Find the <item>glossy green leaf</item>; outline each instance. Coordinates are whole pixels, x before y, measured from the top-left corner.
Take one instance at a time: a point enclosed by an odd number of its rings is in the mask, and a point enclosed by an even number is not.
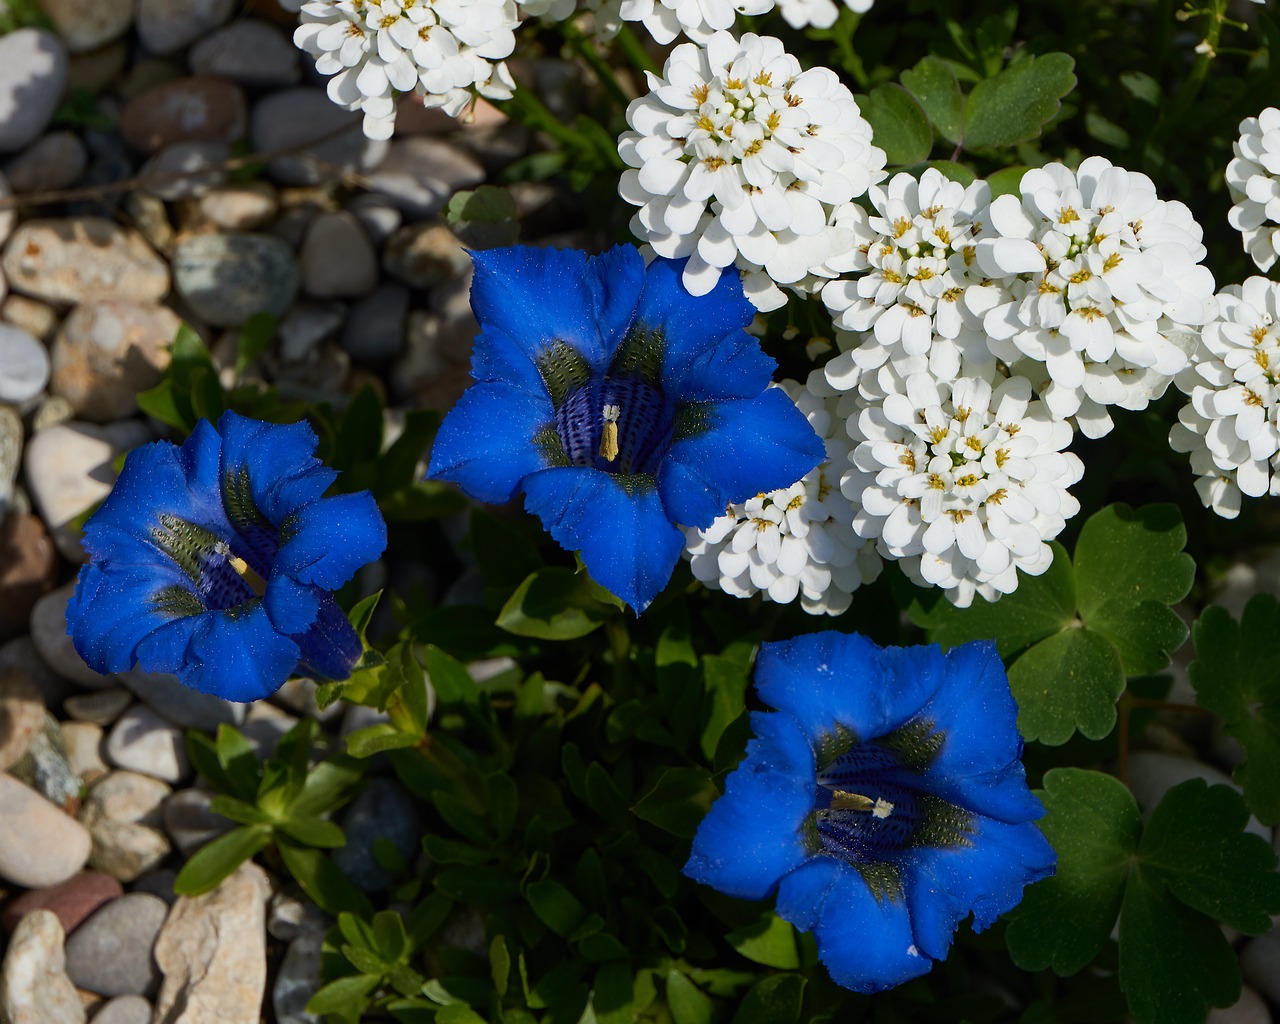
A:
[[[174,881],[174,891],[180,895],[195,896],[210,891],[231,874],[243,863],[270,844],[272,836],[270,828],[262,825],[250,825],[236,828],[201,847],[183,866]]]
[[[459,902],[482,906],[496,903],[517,895],[517,882],[507,870],[482,865],[478,866],[457,866],[446,868],[435,876],[435,885],[440,892]]]
[[[634,974],[629,961],[615,960],[601,965],[595,973],[592,996],[592,1003],[598,1024],[632,1024],[637,1018],[634,997]]]
[[[331,859],[318,849],[301,846],[289,840],[281,839],[276,844],[285,867],[312,900],[325,911],[334,916],[346,912],[361,916],[372,915],[372,907],[367,896],[353,885]]]
[[[567,640],[585,636],[597,629],[615,611],[591,597],[588,577],[563,568],[549,567],[534,571],[522,581],[498,615],[497,625],[508,632],[523,636],[552,640]]]
[[[365,975],[361,974],[342,977],[327,984],[321,988],[311,997],[306,1006],[308,1012],[319,1015],[333,1013],[354,1017],[358,1017],[363,1009],[369,1005],[370,999],[381,983],[381,975]]]
[[[785,970],[793,970],[801,967],[794,927],[774,914],[770,914],[759,921],[727,933],[725,939],[739,954],[757,963]]]
[[[1037,644],[1016,660],[1009,670],[1010,687],[1019,706],[1018,727],[1025,738],[1055,745],[1065,743],[1077,729],[1088,738],[1099,739],[1109,734],[1116,721],[1115,703],[1125,689],[1125,677],[1119,655],[1107,639],[1090,630],[1068,628]]]
[[[291,838],[307,846],[322,848],[337,848],[345,845],[346,839],[342,829],[336,823],[317,817],[291,817],[279,822],[276,827]]]
[[[666,831],[683,838],[691,838],[719,792],[705,771],[697,768],[672,767],[666,770],[654,785],[631,809],[636,816]]]
[[[889,165],[911,165],[927,159],[932,148],[932,134],[925,111],[913,96],[896,83],[887,83],[876,88],[868,95],[858,95],[856,99],[863,116],[872,125],[874,144],[885,150]]]
[[[391,723],[381,722],[360,729],[348,734],[345,738],[348,754],[353,757],[363,759],[385,751],[415,746],[420,738],[420,734],[404,732]]]
[[[964,128],[965,101],[955,74],[949,64],[931,55],[920,60],[913,68],[903,71],[900,77],[902,84],[924,111],[933,127],[942,138],[952,143],[960,142]]]
[[[969,150],[1012,145],[1038,138],[1044,126],[1058,113],[1061,99],[1075,87],[1074,59],[1066,53],[1051,53],[1018,61],[994,76],[978,82],[966,101],[963,145]]]
[[[251,315],[238,330],[235,373],[237,377],[242,376],[246,370],[267,348],[275,336],[277,328],[277,321],[274,315],[266,311],[260,311]]]
[[[1196,656],[1188,671],[1200,705],[1222,717],[1225,730],[1239,741],[1245,752],[1245,760],[1233,773],[1255,815],[1266,824],[1280,823],[1280,602],[1268,595],[1254,595],[1245,608],[1238,624],[1225,609],[1215,606],[1206,609],[1193,628]]]
[[[748,991],[733,1018],[733,1024],[795,1024],[799,1020],[806,980],[802,975],[792,973],[766,977]]]
[[[710,1024],[713,1019],[714,1002],[684,975],[675,969],[670,969],[666,976],[666,997],[668,1007],[676,1024]]]

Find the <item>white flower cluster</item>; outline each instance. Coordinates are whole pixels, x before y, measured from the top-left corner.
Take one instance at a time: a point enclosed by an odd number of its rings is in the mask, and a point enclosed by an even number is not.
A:
[[[520,24],[514,0],[280,0],[285,8],[300,12],[301,23],[294,36],[295,44],[315,57],[317,71],[330,77],[327,94],[340,106],[364,113],[364,133],[372,138],[388,138],[394,129],[395,99],[399,93],[416,92],[427,107],[440,107],[452,116],[461,112],[476,94],[499,99],[510,98],[515,84],[503,60],[514,50],[514,29]]]
[[[1225,177],[1233,204],[1228,216],[1229,223],[1242,234],[1243,246],[1260,270],[1266,271],[1275,263],[1280,252],[1280,109],[1268,107],[1256,117],[1246,118],[1239,126],[1240,136],[1233,145],[1234,158],[1228,164]]]
[[[821,29],[829,28],[834,24],[838,16],[838,6],[831,0],[778,0],[778,8],[782,17],[792,28],[801,29],[810,26]],[[871,8],[873,0],[843,0],[844,6],[857,13],[864,13]]]
[[[1159,200],[1149,177],[1117,167],[1102,157],[1089,157],[1075,174],[1059,163],[1028,171],[1020,183],[1021,195],[995,198],[989,209],[990,230],[975,246],[977,268],[999,287],[970,290],[965,297],[971,308],[984,309],[983,325],[992,350],[1013,372],[1028,376],[1055,418],[1074,417],[1082,432],[1094,438],[1112,429],[1108,405],[1139,411],[1164,393],[1172,378],[1189,366],[1199,330],[1216,313],[1213,276],[1200,262],[1206,254],[1200,228],[1184,203]]]
[[[1040,401],[1032,401],[1031,383],[1022,377],[1003,379],[961,378],[953,383],[941,382],[926,371],[903,379],[881,402],[869,405],[848,422],[849,433],[859,440],[841,484],[843,494],[859,508],[853,526],[861,537],[874,538],[882,555],[897,559],[908,576],[920,584],[940,586],[955,605],[967,607],[976,593],[991,601],[1017,588],[1017,569],[1036,576],[1049,567],[1053,553],[1046,542],[1056,536],[1080,506],[1066,489],[1080,479],[1084,467],[1076,455],[1063,451],[1073,438],[1070,424],[1053,417]]]
[[[885,153],[871,144],[872,132],[848,89],[829,68],[802,69],[777,38],[716,32],[703,47],[688,42],[673,49],[660,78],[649,75],[650,94],[629,104],[627,118],[632,130],[619,139],[619,152],[630,169],[622,174],[619,190],[623,198],[639,208],[631,230],[665,258],[689,257],[683,281],[694,295],[709,293],[725,269],[736,266],[743,274],[747,295],[759,309],[774,309],[786,300],[777,285],[801,287],[831,258],[847,247],[848,232],[830,222],[834,211],[863,193],[884,175]]]
[[[737,14],[754,15],[764,14],[775,7],[775,0],[622,0],[621,13],[624,20],[641,22],[657,43],[666,45],[682,33],[695,42],[705,43],[715,32],[732,28]],[[777,0],[776,5],[785,21],[793,28],[800,29],[805,27],[828,28],[834,24],[838,15],[838,8],[834,0]],[[873,0],[843,0],[844,5],[854,12],[864,13],[872,7]]]
[[[1190,402],[1179,413],[1179,423],[1170,431],[1170,444],[1176,451],[1189,452],[1198,492],[1204,505],[1225,518],[1234,518],[1239,512],[1242,495],[1280,494],[1280,285],[1261,277],[1250,277],[1242,286],[1230,285],[1219,294],[1220,318],[1206,327],[1190,393]]]
[[[767,600],[788,604],[798,596],[804,609],[811,614],[839,615],[849,607],[854,589],[877,578],[883,565],[873,546],[853,532],[853,510],[840,491],[839,476],[848,463],[849,441],[834,407],[838,397],[823,383],[820,371],[815,371],[807,388],[791,380],[781,384],[827,444],[827,459],[790,488],[772,491],[732,506],[706,530],[686,529],[686,553],[696,578],[740,598],[763,592]]]

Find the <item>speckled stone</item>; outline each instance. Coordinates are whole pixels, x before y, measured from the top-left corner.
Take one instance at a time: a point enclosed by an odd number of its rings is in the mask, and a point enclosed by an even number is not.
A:
[[[44,702],[38,686],[19,668],[12,666],[0,667],[0,770],[7,769],[21,760],[43,727],[45,712]]]
[[[179,142],[232,143],[244,134],[247,126],[247,110],[242,90],[235,84],[220,78],[195,76],[161,83],[135,96],[126,106],[121,117],[120,130],[123,137],[135,149],[148,155]]]
[[[361,115],[341,108],[329,100],[323,88],[298,88],[274,91],[256,103],[251,114],[251,138],[255,150],[264,151],[303,148],[289,154],[276,157],[268,162],[268,174],[278,182],[289,185],[309,185],[338,180],[352,173],[366,173],[378,166],[387,153],[387,141],[369,139],[363,134]]]
[[[298,270],[292,249],[280,239],[267,235],[246,233],[242,234],[208,234],[187,239],[178,245],[172,258],[175,286],[195,315],[209,325],[228,327],[241,325],[255,312],[266,311],[279,316],[290,307],[298,288]]]
[[[86,1016],[82,1003],[65,971],[64,931],[56,916],[48,911],[35,911],[24,918],[13,934],[0,971],[0,1019],[10,1024],[84,1024]]]
[[[234,22],[204,36],[190,50],[187,61],[196,74],[221,76],[254,87],[275,87],[292,84],[299,79],[299,51],[279,29],[263,21],[248,18]]]
[[[103,45],[124,34],[133,20],[133,0],[40,0],[40,7],[53,23],[60,36],[72,52],[88,51]]]
[[[130,882],[154,867],[167,856],[171,848],[169,841],[161,829],[161,806],[172,790],[164,783],[151,777],[128,771],[115,771],[102,778],[91,787],[79,814],[80,819],[92,836],[91,862],[94,867],[124,882]]]
[[[44,389],[50,378],[50,356],[44,345],[26,331],[11,324],[0,323],[0,402],[22,406],[36,398]]]

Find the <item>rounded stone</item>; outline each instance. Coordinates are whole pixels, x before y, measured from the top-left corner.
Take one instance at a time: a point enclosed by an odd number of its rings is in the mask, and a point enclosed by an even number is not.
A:
[[[353,883],[368,893],[386,887],[395,877],[379,864],[372,850],[376,839],[388,840],[406,860],[411,859],[420,841],[424,825],[418,805],[397,783],[385,778],[375,778],[359,793],[343,814],[342,825],[347,838],[346,845],[333,851],[333,859]]]
[[[117,301],[85,303],[75,308],[64,322],[53,344],[51,391],[68,400],[78,416],[100,423],[129,416],[135,411],[137,394],[158,384],[170,360],[169,348],[182,322],[168,307]]]
[[[290,943],[278,970],[272,990],[272,1002],[277,1024],[316,1024],[318,1018],[306,1012],[306,1005],[320,985],[319,979],[324,932],[309,932],[301,935]]]
[[[1240,954],[1240,967],[1245,981],[1261,995],[1274,1003],[1280,1003],[1280,928],[1274,928],[1270,931],[1249,941]]]
[[[131,882],[157,865],[170,853],[171,845],[161,829],[161,806],[172,790],[164,783],[151,777],[128,771],[114,771],[103,777],[91,787],[79,814],[80,820],[92,836],[91,865],[123,882]]]
[[[213,326],[239,326],[255,313],[265,311],[277,316],[283,314],[292,303],[298,289],[298,271],[292,250],[286,243],[272,236],[260,234],[211,234],[193,237],[180,243],[173,255],[174,285],[197,318]]]
[[[384,267],[392,275],[411,287],[428,289],[464,275],[471,268],[471,260],[462,244],[450,229],[444,225],[423,222],[407,225],[397,230],[387,242],[383,257]]]
[[[94,49],[116,39],[127,31],[133,19],[133,0],[40,0],[40,7],[49,18],[70,51],[80,52]]]
[[[15,1024],[84,1024],[86,1017],[80,998],[65,971],[64,932],[55,915],[47,911],[37,911],[25,917],[13,934],[0,969],[0,1019]]]
[[[50,373],[50,356],[42,343],[21,328],[5,323],[0,323],[0,402],[21,406],[39,396],[49,381]]]
[[[8,240],[1,265],[10,285],[17,291],[51,303],[68,305],[111,299],[156,303],[168,293],[170,280],[166,265],[137,232],[124,229],[103,217],[83,216],[55,219],[37,219],[24,222]]]
[[[143,45],[150,53],[163,55],[172,53],[192,43],[227,21],[235,6],[234,0],[138,0],[136,30]]]
[[[11,511],[0,519],[0,639],[25,631],[35,604],[43,595],[51,591],[56,583],[59,561],[53,541],[38,516]]]
[[[22,459],[24,432],[22,419],[17,411],[5,405],[0,404],[0,515],[4,515],[4,510],[12,499],[17,476]]]
[[[93,1018],[93,1024],[151,1024],[153,1010],[150,1002],[144,997],[137,995],[123,995],[111,999],[99,1008]]]
[[[112,728],[106,739],[105,752],[107,759],[117,767],[145,774],[175,784],[189,773],[189,766],[183,734],[144,705],[134,705],[125,711]]]
[[[168,912],[166,902],[149,893],[128,893],[106,904],[95,912],[69,937],[66,946],[67,973],[78,987],[107,996],[132,994],[147,995],[158,988],[160,978],[152,957],[152,947]]]
[[[383,197],[378,195],[364,194],[354,198],[346,205],[346,209],[355,216],[375,245],[381,245],[403,224],[403,216],[398,208]]]
[[[135,695],[169,723],[180,728],[193,728],[214,733],[220,724],[237,725],[245,719],[246,705],[229,701],[190,688],[173,675],[165,673],[150,673],[135,668],[116,677]]]
[[[0,877],[16,885],[34,889],[50,887],[64,883],[83,868],[90,854],[90,835],[83,826],[32,789],[7,774],[0,773]]]
[[[188,54],[189,65],[195,74],[221,76],[253,87],[276,87],[295,83],[299,77],[299,51],[279,29],[263,21],[247,18],[220,28],[196,42]]]
[[[66,721],[59,724],[67,760],[71,773],[82,783],[90,784],[110,771],[102,756],[104,733],[102,726],[88,722]]]
[[[52,339],[60,322],[60,316],[57,310],[48,304],[19,294],[11,294],[0,305],[0,319],[26,330],[31,335],[49,343]]]
[[[55,131],[42,136],[34,143],[11,159],[5,166],[5,173],[13,192],[19,195],[32,192],[67,188],[78,182],[86,170],[88,159],[87,148],[76,133],[69,131]]]
[[[189,856],[212,840],[234,828],[234,823],[210,810],[212,794],[200,789],[186,789],[173,794],[164,804],[163,815],[166,832],[181,852]]]
[[[403,351],[410,298],[408,289],[395,282],[384,282],[373,294],[353,306],[342,337],[342,346],[353,358],[369,361],[380,361],[394,358]]]
[[[85,871],[56,886],[26,892],[8,905],[0,916],[0,924],[5,931],[12,932],[25,915],[37,910],[46,910],[55,914],[68,935],[91,914],[104,904],[123,894],[123,888],[117,880],[99,872]]]
[[[251,182],[244,185],[221,187],[208,192],[199,198],[198,208],[201,215],[215,226],[230,231],[250,231],[270,221],[279,209],[279,204],[275,189],[268,182]]]
[[[100,727],[106,727],[115,721],[133,701],[133,696],[128,690],[120,688],[112,688],[89,693],[77,694],[67,697],[63,705],[65,713],[74,721],[94,724]]]
[[[1211,1009],[1205,1024],[1271,1024],[1272,1016],[1266,1004],[1254,990],[1247,986],[1243,986],[1240,997],[1231,1007]]]
[[[194,76],[165,82],[142,92],[129,101],[121,115],[120,132],[126,142],[137,151],[150,154],[175,143],[190,141],[232,143],[245,133],[247,122],[247,108],[242,90],[235,84],[219,78]]]
[[[11,152],[23,149],[32,143],[45,129],[62,99],[68,72],[68,55],[64,43],[51,32],[36,28],[23,28],[0,37],[0,152]]]
[[[378,284],[378,266],[377,255],[368,236],[355,216],[344,210],[320,214],[310,224],[304,237],[299,258],[303,292],[316,299],[348,299],[368,295]]]
[[[37,602],[31,616],[31,636],[41,657],[49,667],[63,677],[87,687],[102,688],[111,685],[113,676],[99,674],[87,665],[75,649],[72,639],[66,632],[66,607],[74,591],[74,581],[47,594]]]
[[[153,197],[170,202],[197,197],[222,184],[226,178],[225,165],[231,154],[231,147],[223,142],[195,141],[183,141],[168,145],[154,154],[141,171],[142,187]]]
[[[297,88],[274,91],[255,103],[251,118],[251,139],[256,151],[297,150],[268,161],[268,174],[277,181],[289,185],[309,185],[338,180],[354,173],[364,174],[378,165],[387,153],[388,143],[384,140],[370,140],[363,133],[361,115],[339,107],[330,100],[322,88]]]
[[[487,176],[483,166],[469,152],[450,142],[429,136],[416,136],[393,141],[385,160],[367,178],[367,186],[371,191],[382,195],[408,215],[420,218],[433,216],[460,190],[474,188],[485,181]]]
[[[45,704],[38,686],[20,669],[14,666],[0,667],[0,771],[18,763],[25,755],[36,737],[44,727]]]

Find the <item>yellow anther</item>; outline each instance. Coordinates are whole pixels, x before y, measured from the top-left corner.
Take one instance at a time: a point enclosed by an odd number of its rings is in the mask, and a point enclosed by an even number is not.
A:
[[[259,598],[265,594],[266,585],[260,576],[248,565],[246,561],[235,555],[227,557],[227,563],[250,587]]]
[[[1123,258],[1117,253],[1112,253],[1106,257],[1103,263],[1103,273],[1108,272],[1115,269],[1119,264],[1123,262]]]
[[[603,427],[599,449],[599,455],[610,463],[616,460],[619,454],[618,427],[617,423],[620,412],[619,406],[607,404],[602,408]]]
[[[1063,225],[1074,222],[1079,220],[1079,214],[1075,211],[1073,207],[1066,206],[1060,209],[1058,217],[1058,223]]]

